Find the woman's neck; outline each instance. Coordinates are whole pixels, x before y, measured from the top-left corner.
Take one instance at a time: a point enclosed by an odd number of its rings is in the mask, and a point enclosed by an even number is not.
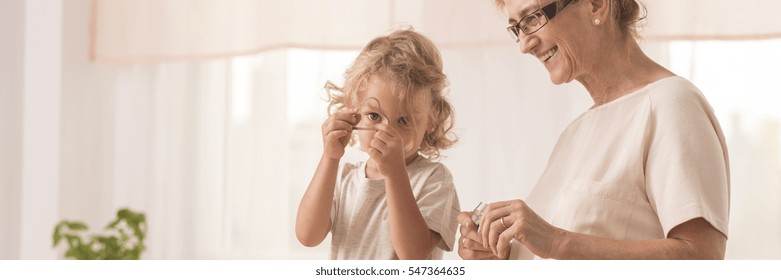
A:
[[[612,101],[637,90],[652,82],[674,74],[649,58],[640,48],[634,40],[630,39],[624,44],[614,44],[603,50],[601,54],[591,70],[589,75],[585,75],[577,79],[586,89],[591,96],[594,102],[594,108]]]

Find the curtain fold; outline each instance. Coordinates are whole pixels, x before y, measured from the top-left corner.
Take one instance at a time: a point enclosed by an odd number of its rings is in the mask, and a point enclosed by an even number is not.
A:
[[[781,18],[776,14],[781,6],[781,1],[773,0],[750,0],[738,1],[716,0],[643,0],[648,12],[647,20],[643,24],[642,35],[649,40],[748,40],[781,38]]]
[[[493,5],[493,1],[441,0],[395,0],[373,1],[347,0],[237,0],[228,1],[208,0],[92,0],[92,39],[91,54],[93,59],[107,61],[149,61],[195,59],[244,55],[282,48],[302,48],[328,50],[359,49],[372,38],[401,26],[411,26],[429,36],[443,48],[462,48],[506,45],[509,39],[503,29],[507,17]],[[641,35],[648,40],[731,40],[777,38],[781,37],[781,18],[773,14],[781,8],[781,1],[769,0],[747,0],[739,2],[723,0],[644,0],[649,15],[642,25]]]
[[[245,55],[276,49],[295,47],[321,49],[349,49],[358,48],[375,35],[389,28],[390,1],[297,0],[293,1],[271,0],[266,1],[244,0],[221,1],[211,0],[93,0],[92,29],[92,59],[115,61],[153,61],[177,59],[196,59]]]

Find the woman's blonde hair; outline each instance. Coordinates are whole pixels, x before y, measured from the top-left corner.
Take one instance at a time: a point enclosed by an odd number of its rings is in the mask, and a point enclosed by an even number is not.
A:
[[[630,36],[635,39],[639,38],[638,27],[639,22],[646,18],[647,11],[644,5],[637,0],[609,0],[610,3],[611,17],[616,23],[623,36]],[[505,0],[495,0],[496,6],[500,9],[504,9],[505,5]],[[574,0],[571,2],[576,2],[580,0]],[[561,2],[561,0],[556,0],[557,2]]]
[[[385,79],[390,82],[393,93],[397,95],[404,108],[422,108],[427,115],[431,125],[426,131],[418,152],[431,159],[439,158],[441,150],[449,148],[457,142],[457,138],[451,131],[454,119],[454,110],[445,97],[445,90],[449,83],[443,71],[443,63],[439,52],[433,42],[421,34],[410,29],[396,30],[388,35],[375,38],[364,47],[353,63],[344,73],[345,85],[340,88],[329,82],[325,85],[329,92],[329,115],[338,110],[345,108],[358,108],[369,80],[373,77]],[[423,91],[428,94],[415,94]]]

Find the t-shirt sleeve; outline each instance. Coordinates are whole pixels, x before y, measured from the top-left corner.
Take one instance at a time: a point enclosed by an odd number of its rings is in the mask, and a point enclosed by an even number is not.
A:
[[[346,182],[349,178],[349,173],[358,166],[351,163],[345,163],[340,166],[338,172],[338,176],[335,184],[331,210],[330,215],[330,219],[331,223],[329,231],[333,231],[333,226],[336,222],[338,210],[341,202],[341,197],[342,187]]]
[[[646,154],[646,184],[649,201],[659,217],[665,236],[675,227],[694,218],[703,218],[727,237],[728,231],[729,199],[729,185],[728,154],[723,134],[710,106],[698,90],[690,83],[683,81],[650,93],[651,107],[651,114]]]
[[[441,236],[441,240],[437,246],[443,250],[448,251],[452,251],[458,224],[456,217],[461,212],[458,198],[451,174],[444,165],[438,164],[436,169],[432,173],[430,177],[425,181],[425,185],[417,198],[417,203],[424,219],[430,230],[437,232]]]

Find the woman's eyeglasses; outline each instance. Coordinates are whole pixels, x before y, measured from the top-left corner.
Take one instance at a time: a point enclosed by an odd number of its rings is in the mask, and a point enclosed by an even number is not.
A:
[[[518,23],[508,26],[507,29],[511,36],[516,42],[516,43],[520,41],[519,36],[521,31],[522,32],[527,35],[532,34],[536,32],[548,23],[548,21],[552,20],[558,12],[564,9],[569,3],[574,2],[571,0],[565,0],[561,1],[555,1],[542,7],[523,17],[521,19]]]

